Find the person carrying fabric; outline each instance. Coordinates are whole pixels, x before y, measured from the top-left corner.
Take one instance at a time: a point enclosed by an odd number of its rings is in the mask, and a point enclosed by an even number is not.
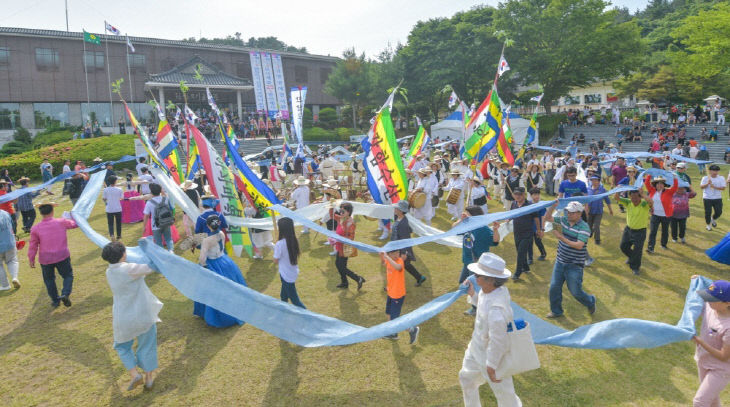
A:
[[[499,227],[499,223],[494,222],[491,229],[487,226],[482,226],[474,229],[463,234],[462,243],[462,269],[459,278],[459,284],[463,283],[472,273],[469,270],[468,265],[477,261],[483,253],[489,252],[491,247],[499,245],[500,240]],[[451,227],[457,226],[467,218],[473,216],[485,215],[479,206],[470,206],[465,209],[460,218]],[[465,311],[465,315],[475,316],[476,311],[475,303],[471,303],[472,307]]]
[[[677,239],[679,238],[683,244],[686,243],[685,236],[687,219],[690,215],[689,200],[692,195],[689,194],[686,187],[678,187],[677,191],[672,198],[672,204],[674,209],[673,214],[670,220],[670,228],[672,240],[673,243],[677,243]]]
[[[695,359],[699,375],[700,385],[693,399],[693,406],[699,407],[710,406],[720,406],[720,394],[730,382],[730,282],[723,280],[716,280],[706,289],[696,290],[697,294],[705,301],[702,311],[702,323],[698,335],[693,336],[692,341],[696,344]],[[698,278],[695,274],[692,279]]]
[[[110,263],[106,272],[106,278],[113,295],[112,320],[114,343],[114,348],[131,378],[127,391],[132,390],[143,382],[143,376],[138,372],[137,366],[145,373],[144,378],[145,388],[150,389],[154,382],[153,372],[158,368],[157,339],[156,322],[161,322],[158,315],[163,305],[151,292],[145,282],[145,277],[155,271],[145,264],[126,263],[126,248],[122,242],[117,241],[107,244],[102,251],[102,259]],[[138,342],[136,351],[132,349],[135,338]]]
[[[528,273],[530,270],[528,263],[528,254],[532,246],[533,241],[536,236],[540,238],[544,235],[541,227],[540,216],[538,212],[534,211],[512,219],[513,225],[513,232],[517,256],[517,263],[515,272],[512,277],[513,281],[518,281],[522,273]],[[516,210],[532,204],[526,199],[526,190],[522,187],[516,187],[512,192],[514,200],[510,209]]]
[[[410,238],[412,230],[410,226],[408,218],[406,216],[409,210],[409,205],[407,201],[402,200],[397,203],[393,204],[395,221],[391,224],[390,237],[390,241],[395,241]],[[417,269],[413,266],[412,262],[416,260],[412,247],[402,249],[406,254],[404,261],[404,269],[416,279],[416,287],[421,286],[423,282],[425,282],[427,278],[419,273]]]
[[[300,301],[295,284],[299,274],[298,259],[300,255],[300,250],[298,241],[295,233],[294,224],[290,217],[279,218],[277,222],[279,235],[278,240],[274,247],[273,261],[277,264],[281,282],[282,284],[280,294],[281,300],[285,302],[290,301],[294,305],[306,309],[305,305]]]
[[[600,228],[604,210],[604,202],[606,203],[609,212],[613,217],[613,211],[610,200],[607,195],[605,198],[590,202],[587,206],[587,220],[591,231],[591,235],[594,239],[596,245],[600,245],[601,241]],[[588,188],[588,196],[599,195],[607,192],[602,184],[599,176],[593,175],[590,179],[591,184]]]
[[[538,248],[540,255],[537,260],[540,261],[545,261],[547,254],[542,240],[544,236],[545,227],[544,226],[544,217],[546,213],[546,209],[542,209],[536,212],[538,218],[538,222],[536,222],[534,230],[535,235],[534,238],[534,243]],[[540,202],[540,189],[535,187],[528,192],[532,198],[531,202],[534,203]],[[530,265],[533,263],[533,248],[531,245],[528,254],[527,264]],[[538,237],[537,231],[543,231]]]
[[[700,188],[703,192],[703,200],[706,228],[708,231],[717,226],[716,220],[721,216],[723,207],[722,196],[722,191],[726,189],[727,185],[726,180],[718,175],[720,169],[718,165],[712,164],[709,168],[709,175],[704,175],[700,182]]]
[[[620,197],[618,193],[614,195],[615,200],[626,207],[627,215],[627,225],[624,229],[620,245],[620,249],[627,258],[627,263],[635,275],[640,274],[640,269],[643,251],[643,245],[646,238],[646,231],[649,221],[649,215],[652,203],[652,200],[642,194],[642,190],[631,190],[628,198]]]
[[[207,224],[207,218],[213,215],[217,215],[220,221],[220,230],[226,231],[228,227],[225,217],[214,209],[218,204],[218,199],[208,191],[207,193],[200,197],[203,209],[203,211],[196,220],[196,223],[194,231],[196,233],[205,233],[209,235],[212,233]]]
[[[38,261],[41,266],[44,282],[53,307],[58,307],[61,302],[67,307],[71,307],[70,295],[72,291],[73,273],[67,241],[67,230],[78,227],[76,223],[65,211],[62,218],[54,218],[54,208],[57,204],[51,201],[35,203],[43,219],[37,224],[32,227],[28,255],[30,268],[35,268],[35,258],[38,253]],[[55,273],[56,269],[63,280],[63,286],[60,298],[55,281]]]
[[[226,254],[224,249],[225,241],[225,234],[220,230],[222,225],[221,220],[217,214],[212,214],[206,218],[206,224],[210,231],[210,235],[205,238],[201,244],[201,248],[198,263],[214,273],[244,286],[248,286],[239,268],[233,260]],[[220,328],[231,326],[236,324],[243,325],[242,321],[234,317],[219,311],[211,307],[201,303],[195,302],[193,313],[196,316],[202,317],[209,326]]]
[[[168,250],[172,252],[173,248],[173,239],[171,230],[172,224],[159,224],[165,221],[161,215],[167,213],[168,216],[171,215],[171,210],[169,207],[169,203],[166,197],[161,196],[162,189],[159,184],[154,183],[149,185],[150,190],[153,196],[146,203],[143,212],[145,225],[149,220],[151,228],[154,242],[159,246],[163,246],[163,241]]]
[[[299,176],[294,182],[296,188],[292,192],[290,196],[294,202],[297,210],[304,208],[310,204],[310,190],[309,186],[310,180],[305,178],[304,176]],[[310,232],[305,225],[302,229],[302,234],[306,234]]]
[[[121,188],[116,186],[117,177],[113,175],[107,177],[105,181],[106,186],[102,193],[102,197],[105,204],[105,212],[106,212],[110,241],[115,241],[115,236],[114,234],[116,222],[116,240],[121,240],[122,220],[122,209],[121,202],[124,197],[124,193]]]
[[[35,221],[36,215],[36,211],[33,202],[33,198],[37,197],[41,192],[29,192],[18,197],[17,202],[17,208],[21,213],[24,232],[29,233]],[[20,184],[20,189],[27,189],[29,180],[27,177],[23,177],[18,180]]]
[[[647,252],[651,254],[654,250],[656,241],[656,236],[660,224],[662,229],[660,244],[663,249],[667,249],[669,234],[668,230],[671,217],[673,213],[672,197],[678,188],[678,178],[674,176],[673,186],[666,190],[666,181],[662,176],[657,176],[650,180],[647,176],[644,181],[648,192],[649,198],[653,201],[652,210],[652,215],[650,221],[650,232],[647,247]]]
[[[513,318],[509,290],[504,286],[512,274],[505,266],[505,260],[492,253],[483,253],[476,262],[468,264],[468,268],[476,277],[467,279],[468,295],[476,306],[476,316],[472,336],[464,356],[459,376],[465,407],[481,407],[479,387],[487,381],[493,392],[499,407],[521,407],[522,402],[515,392],[512,376],[497,380],[496,371],[505,355],[509,350],[509,341],[507,333],[507,325]]]
[[[21,285],[18,279],[18,273],[19,265],[17,257],[17,249],[15,235],[12,230],[12,223],[9,215],[5,210],[0,210],[0,291],[9,290],[11,287],[7,279],[6,270],[7,266],[7,273],[10,274],[12,285],[15,289],[19,289]]]
[[[584,181],[577,179],[578,172],[577,168],[573,167],[568,167],[565,172],[567,179],[561,182],[559,186],[559,198],[568,198],[575,195],[577,193],[583,193],[585,196],[587,193],[587,187]]]
[[[447,213],[452,214],[451,221],[455,221],[460,216],[463,211],[464,203],[463,195],[465,195],[466,191],[464,179],[461,177],[462,173],[453,168],[450,172],[451,177],[443,191],[449,191],[456,190],[460,191],[456,203],[452,204],[447,202]]]
[[[0,204],[0,209],[8,213],[11,217],[13,234],[17,236],[17,215],[14,207],[17,200],[10,200]],[[10,186],[6,180],[0,178],[0,196],[5,195],[10,192]]]
[[[400,316],[406,294],[404,270],[404,264],[407,253],[403,250],[398,250],[388,253],[380,252],[381,261],[386,265],[386,290],[387,296],[385,313],[389,316],[389,320],[394,320]],[[417,339],[420,329],[417,325],[408,329],[410,339],[409,343],[413,344]],[[390,335],[385,336],[386,339],[397,340],[398,332]]]
[[[553,213],[559,203],[557,202],[548,208],[545,219],[546,222],[553,222],[556,227],[553,231],[553,235],[558,239],[558,246],[555,264],[551,279],[549,294],[551,312],[547,314],[546,318],[555,318],[563,316],[562,299],[562,285],[567,283],[568,288],[574,298],[587,308],[590,314],[594,314],[596,307],[596,296],[587,294],[582,288],[583,278],[583,270],[587,254],[587,243],[590,236],[590,229],[587,223],[581,219],[584,208],[582,204],[576,201],[571,201],[565,208],[566,215],[554,218]]]
[[[359,291],[366,280],[362,277],[356,274],[347,268],[348,256],[347,258],[344,248],[344,244],[340,241],[336,241],[335,248],[337,252],[335,264],[341,278],[341,283],[336,288],[348,289],[348,276],[357,283],[357,290]],[[335,214],[335,218],[338,224],[336,230],[337,234],[354,241],[356,226],[352,217],[353,207],[349,202],[345,202],[340,205],[340,210]]]

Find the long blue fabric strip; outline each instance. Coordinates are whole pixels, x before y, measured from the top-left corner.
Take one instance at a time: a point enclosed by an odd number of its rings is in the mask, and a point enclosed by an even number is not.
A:
[[[91,167],[78,171],[73,171],[61,174],[39,185],[20,189],[16,189],[13,191],[0,197],[0,203],[4,203],[18,198],[23,195],[41,190],[57,182],[67,179],[80,172],[92,172],[107,165],[106,161],[105,163],[100,163]],[[136,157],[125,155],[120,160],[108,162],[113,165],[117,163],[135,160]]]

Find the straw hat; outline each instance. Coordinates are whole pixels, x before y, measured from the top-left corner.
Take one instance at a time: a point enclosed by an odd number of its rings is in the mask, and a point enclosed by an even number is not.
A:
[[[505,261],[500,257],[493,253],[483,253],[477,262],[469,264],[467,267],[470,271],[478,275],[497,278],[509,278],[512,273],[505,267],[506,265]]]
[[[521,172],[521,168],[519,166],[515,165],[510,168],[513,170],[518,170],[516,171]]]
[[[94,160],[93,158],[93,162],[102,162],[103,160],[99,157],[97,156]]]
[[[55,201],[48,197],[45,197],[34,203],[34,207],[39,207],[49,205],[55,207],[59,205]]]
[[[507,162],[501,162],[500,164],[499,162],[499,167],[501,168],[505,166],[509,167],[511,165]]]
[[[20,178],[16,181],[20,182],[25,180],[26,181],[30,181],[30,179],[28,177],[24,176]]]
[[[452,169],[449,173],[450,175],[454,175],[461,176],[462,174],[461,172],[455,169]]]
[[[662,182],[665,186],[667,183],[665,178],[661,176],[656,176],[658,177],[654,177],[651,181],[651,184],[654,185],[659,182]]]
[[[339,189],[339,186],[337,180],[332,177],[330,177],[322,184],[325,189]]]
[[[198,184],[197,184],[191,180],[185,180],[181,186],[182,189],[185,190],[194,189],[198,187]]]
[[[433,171],[428,167],[424,167],[418,170],[418,171],[420,174],[427,175],[431,173]]]
[[[310,180],[300,175],[293,183],[297,185],[308,185],[310,182]]]
[[[6,180],[2,179],[0,179],[0,185],[3,185],[8,183]]]

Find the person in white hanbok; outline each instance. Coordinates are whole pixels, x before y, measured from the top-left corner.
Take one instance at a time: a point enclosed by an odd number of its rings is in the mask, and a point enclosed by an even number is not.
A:
[[[437,187],[435,177],[432,176],[430,168],[426,167],[418,171],[419,176],[420,178],[416,186],[415,191],[422,192],[426,195],[425,204],[420,208],[414,209],[414,217],[425,222],[429,226],[434,215],[431,202],[431,198],[436,192]]]
[[[303,176],[299,176],[294,182],[296,188],[292,192],[290,196],[294,202],[297,210],[304,208],[310,204],[310,192],[309,185],[310,181]],[[302,230],[302,234],[305,234],[309,233],[308,227],[304,226]]]
[[[479,179],[473,178],[471,181],[472,186],[468,205],[471,206],[478,206],[483,209],[484,214],[488,214],[488,207],[487,203],[488,197],[487,189],[486,188]]]
[[[513,380],[511,376],[497,380],[496,371],[505,355],[509,350],[509,342],[507,332],[507,325],[513,318],[509,291],[504,285],[512,274],[505,266],[505,261],[494,253],[482,253],[477,263],[471,263],[466,267],[476,275],[465,280],[471,303],[477,307],[473,333],[462,362],[462,368],[459,373],[459,379],[462,389],[464,403],[465,407],[481,407],[479,387],[487,381],[495,396],[498,407],[521,407],[522,402],[515,392]]]
[[[445,196],[449,196],[452,190],[460,190],[459,195],[455,204],[447,203],[447,212],[452,215],[451,220],[453,221],[460,217],[464,207],[464,197],[466,194],[466,185],[465,180],[461,177],[462,173],[458,170],[452,169],[450,172],[451,177],[448,182],[447,186],[444,188]]]

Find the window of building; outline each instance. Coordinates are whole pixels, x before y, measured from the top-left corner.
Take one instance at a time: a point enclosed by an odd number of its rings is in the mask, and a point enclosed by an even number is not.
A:
[[[585,104],[594,104],[601,103],[602,99],[602,95],[600,94],[586,94],[584,97]]]
[[[9,49],[4,47],[0,47],[0,67],[6,66],[9,65],[10,50]]]
[[[308,70],[306,66],[298,66],[298,65],[294,67],[295,78],[295,82],[299,83],[299,84],[308,82]]]
[[[580,98],[579,96],[575,96],[569,95],[564,98],[565,104],[566,105],[571,105],[580,104]]]
[[[320,68],[320,80],[321,84],[325,84],[327,82],[328,78],[331,73],[331,68]]]
[[[234,65],[236,65],[236,76],[243,78],[251,78],[252,76],[250,64],[246,62],[238,62]]]
[[[65,125],[69,124],[68,103],[33,103],[35,128],[44,128]]]
[[[144,71],[146,66],[146,60],[145,55],[141,54],[128,54],[127,58],[130,69],[140,70]]]
[[[12,130],[20,125],[19,104],[17,103],[0,103],[0,130]]]
[[[156,123],[157,118],[155,109],[147,103],[128,103],[130,109],[140,123]],[[129,121],[125,114],[125,120]]]
[[[172,69],[176,66],[175,61],[168,57],[161,61],[161,71],[167,71]]]
[[[85,103],[81,103],[81,121],[85,124],[89,121],[92,125],[96,121],[102,126],[111,126],[115,124],[111,123],[110,105],[108,102],[96,103],[92,103],[89,104]]]
[[[103,51],[84,51],[84,63],[87,70],[101,69],[105,69],[105,57]]]
[[[45,48],[36,48],[35,51],[36,65],[38,70],[47,71],[55,71],[59,69],[60,63],[59,54],[57,49]]]

